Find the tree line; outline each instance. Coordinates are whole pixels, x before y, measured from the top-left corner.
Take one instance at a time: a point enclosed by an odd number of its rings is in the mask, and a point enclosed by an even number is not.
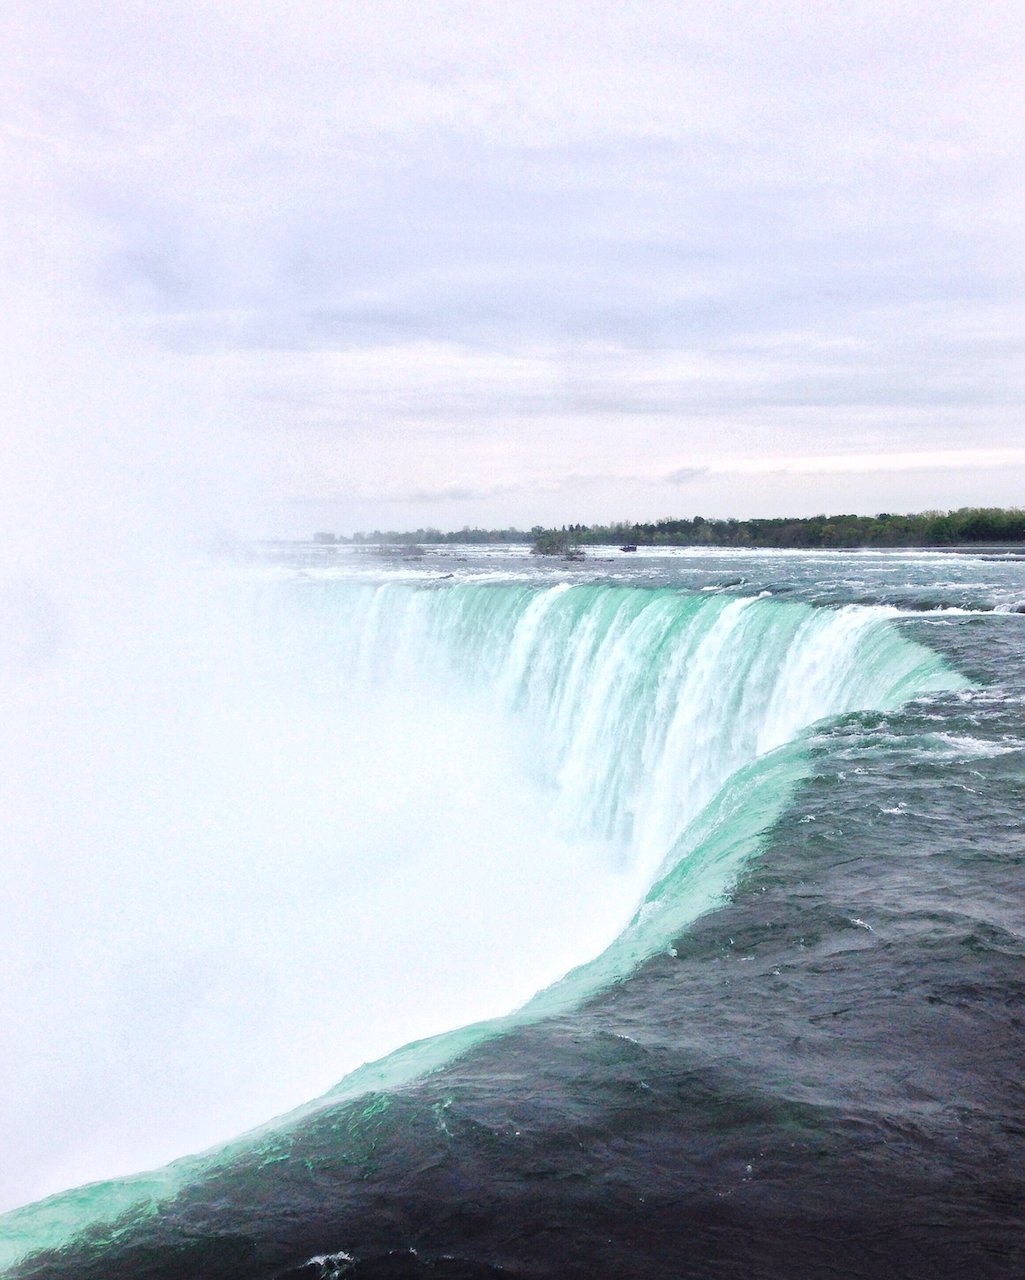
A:
[[[952,512],[930,511],[914,514],[879,513],[873,516],[850,514],[746,519],[667,518],[652,522],[623,522],[606,526],[571,525],[563,527],[582,545],[740,546],[780,548],[831,548],[934,546],[986,543],[1020,543],[1025,541],[1025,509],[963,508]]]
[[[400,546],[454,544],[520,544],[532,541],[534,534],[516,528],[486,529],[465,526],[459,530],[444,532],[435,528],[419,528],[414,531],[375,530],[367,532],[356,532],[350,537],[329,532],[319,532],[314,535],[314,541],[322,544],[385,545],[391,544]]]
[[[623,545],[764,547],[775,548],[826,548],[948,546],[985,543],[1025,543],[1025,508],[963,508],[952,511],[930,511],[914,514],[879,513],[873,516],[850,514],[746,519],[665,518],[650,522],[621,521],[605,525],[572,524],[555,527],[534,526],[528,532],[514,528],[488,529],[464,527],[457,531],[444,532],[432,528],[409,531],[379,531],[354,533],[353,537],[318,532],[315,541],[329,543],[416,545],[531,543],[538,551],[562,551],[572,547]]]

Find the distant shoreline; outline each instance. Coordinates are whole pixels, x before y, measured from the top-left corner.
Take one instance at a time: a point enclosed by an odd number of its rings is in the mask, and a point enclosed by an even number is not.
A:
[[[1025,551],[1025,508],[965,508],[954,511],[930,511],[912,514],[880,513],[871,517],[851,514],[738,519],[666,518],[651,522],[620,522],[604,525],[567,524],[556,527],[486,529],[465,527],[454,532],[425,527],[410,531],[357,532],[350,536],[318,531],[310,540],[315,544],[364,546],[527,545],[540,554],[576,553],[591,547],[696,547],[733,549],[928,550],[959,554],[986,552],[997,555]]]
[[[951,545],[900,544],[817,547],[749,544],[745,546],[708,544],[640,544],[644,550],[705,550],[711,553],[718,551],[759,551],[770,550],[793,551],[871,552],[875,553],[913,551],[950,555],[974,556],[1010,562],[1025,561],[1025,541],[1014,543],[982,543]],[[341,539],[333,544],[325,544],[310,538],[258,539],[256,545],[271,548],[318,548],[328,551],[340,548],[406,555],[414,548],[423,554],[450,548],[454,549],[474,546],[482,549],[497,548],[531,548],[532,540],[526,535],[521,540],[426,543],[420,544],[395,541],[365,542],[358,543]],[[623,549],[618,543],[589,543],[582,551],[608,552]]]

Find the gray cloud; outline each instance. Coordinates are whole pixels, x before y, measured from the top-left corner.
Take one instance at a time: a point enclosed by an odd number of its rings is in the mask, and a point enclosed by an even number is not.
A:
[[[430,465],[469,479],[432,504],[455,523],[497,476],[494,502],[537,493],[538,452],[563,463],[598,448],[610,476],[647,449],[652,474],[675,475],[678,457],[760,452],[944,445],[969,420],[974,437],[997,444],[1023,394],[1025,238],[1020,223],[1023,16],[1019,6],[999,3],[984,16],[879,3],[815,13],[784,0],[772,5],[519,6],[480,29],[446,6],[419,24],[406,6],[381,5],[371,29],[344,3],[297,18],[281,3],[223,4],[201,37],[174,0],[151,11],[118,15],[91,3],[9,11],[10,136],[17,155],[55,198],[58,236],[88,244],[77,265],[105,306],[116,307],[187,367],[214,370],[261,427],[263,445],[315,431],[334,440],[305,450],[281,444],[288,468],[327,468],[339,494],[343,469],[357,477],[354,493],[385,493],[372,440],[406,435],[411,447],[386,453],[396,492],[438,494],[415,443],[430,436],[439,450]],[[793,508],[821,502],[804,487],[792,489]],[[289,475],[283,492],[303,492],[302,477]],[[696,502],[706,475],[687,481]]]
[[[666,475],[665,479],[671,483],[677,485],[689,484],[707,475],[709,471],[709,466],[679,467]]]
[[[463,485],[448,485],[434,489],[420,490],[393,500],[405,503],[434,503],[468,501],[477,502],[487,499],[512,495],[521,491],[520,485],[495,485],[479,488]]]

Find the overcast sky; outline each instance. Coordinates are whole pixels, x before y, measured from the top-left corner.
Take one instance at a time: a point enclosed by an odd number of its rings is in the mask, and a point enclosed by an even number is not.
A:
[[[169,435],[230,478],[217,522],[243,533],[650,519],[666,515],[738,516],[1019,504],[1025,501],[1023,132],[1025,128],[1025,8],[1019,3],[659,3],[331,3],[6,0],[2,10],[5,335],[25,383],[64,381],[61,404],[76,400],[78,368],[94,390],[77,426],[76,460],[121,421],[115,463],[92,473],[101,488],[144,457]],[[35,399],[23,389],[11,430],[33,452]],[[115,392],[128,366],[161,409]],[[55,318],[69,307],[85,319],[64,329]]]

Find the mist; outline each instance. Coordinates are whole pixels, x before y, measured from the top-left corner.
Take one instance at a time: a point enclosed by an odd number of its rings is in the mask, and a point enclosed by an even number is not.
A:
[[[252,557],[247,540],[274,525],[281,457],[210,365],[155,346],[135,315],[90,285],[90,266],[104,257],[103,235],[94,222],[59,207],[55,192],[27,181],[4,213],[6,307],[0,319],[6,435],[0,491],[0,798],[4,820],[0,863],[5,924],[0,940],[0,1147],[0,1211],[88,1181],[126,1175],[223,1141],[330,1088],[347,1070],[419,1036],[509,1009],[616,934],[635,894],[588,844],[548,846],[542,829],[551,796],[520,765],[531,756],[514,725],[453,688],[391,689],[386,674],[358,687],[289,613],[268,625],[280,587]],[[590,908],[573,891],[583,876],[591,886]],[[522,866],[525,847],[549,852]]]
[[[316,666],[303,645],[254,654],[245,631],[244,592],[230,592],[239,614],[210,590],[197,592],[191,617],[179,606],[137,619],[131,650],[93,640],[87,664],[74,673],[58,669],[16,708],[17,759],[8,782],[7,928],[4,938],[4,1199],[8,1205],[74,1184],[145,1168],[223,1140],[327,1089],[347,1070],[416,1037],[509,1009],[614,935],[631,903],[616,892],[582,908],[574,886],[586,876],[592,897],[600,888],[584,854],[539,856],[539,830],[549,798],[517,765],[528,754],[485,709],[420,691],[414,708],[405,696],[346,697],[337,674]]]
[[[4,477],[7,530],[0,578],[3,867],[2,999],[0,1209],[89,1181],[135,1172],[220,1142],[330,1088],[344,1072],[413,1038],[510,1009],[615,935],[638,892],[596,845],[544,835],[551,793],[522,767],[531,754],[520,727],[449,683],[395,686],[386,672],[357,682],[275,575],[240,553],[228,522],[260,508],[259,458],[213,387],[183,383],[124,326],[88,309],[48,314],[38,293],[18,311],[24,343],[6,396],[19,424]]]

